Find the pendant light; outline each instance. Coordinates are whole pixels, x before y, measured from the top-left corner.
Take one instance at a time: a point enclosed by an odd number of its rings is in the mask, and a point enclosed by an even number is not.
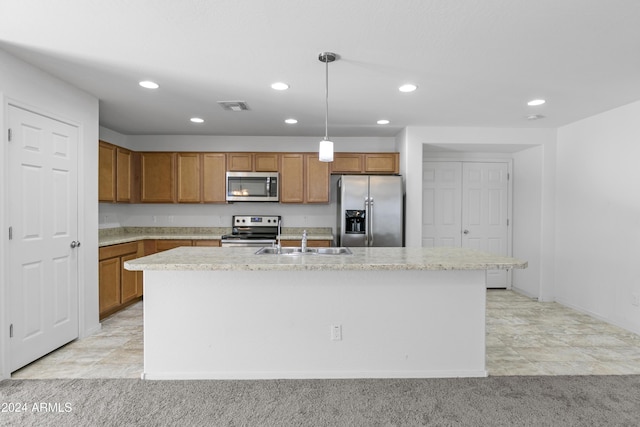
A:
[[[319,54],[319,60],[325,63],[325,129],[325,138],[319,142],[319,160],[323,162],[333,162],[333,142],[328,137],[328,93],[329,89],[328,78],[328,64],[336,60],[338,56],[334,53],[330,52],[324,52]]]

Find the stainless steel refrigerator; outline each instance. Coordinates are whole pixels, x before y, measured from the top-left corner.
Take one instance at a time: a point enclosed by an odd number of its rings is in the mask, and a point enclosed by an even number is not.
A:
[[[404,194],[401,176],[368,175],[343,175],[338,179],[337,224],[338,245],[355,247],[362,246],[389,247],[399,247],[404,245]]]

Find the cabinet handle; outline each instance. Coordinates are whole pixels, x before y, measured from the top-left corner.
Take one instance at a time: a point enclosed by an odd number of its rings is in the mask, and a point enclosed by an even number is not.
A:
[[[80,247],[81,243],[78,241],[72,241],[70,245],[70,246],[72,249],[78,247]]]

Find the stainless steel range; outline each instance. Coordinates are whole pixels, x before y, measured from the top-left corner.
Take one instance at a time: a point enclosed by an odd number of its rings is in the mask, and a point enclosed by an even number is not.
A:
[[[258,247],[271,246],[275,244],[279,229],[281,218],[280,216],[248,216],[236,215],[232,217],[232,234],[222,236],[221,241],[221,246],[226,247]]]

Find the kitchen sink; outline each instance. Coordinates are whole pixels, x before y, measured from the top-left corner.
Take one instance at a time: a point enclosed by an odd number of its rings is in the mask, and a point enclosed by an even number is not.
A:
[[[352,253],[349,248],[345,247],[318,247],[316,248],[308,248],[308,250],[314,250],[316,254],[323,255],[347,255],[352,254]]]
[[[269,254],[276,255],[299,255],[303,254],[300,247],[282,247],[279,249],[276,247],[263,247],[254,254],[261,255],[265,255]]]
[[[353,253],[346,247],[309,247],[303,252],[301,247],[283,247],[279,249],[275,247],[264,247],[255,252],[256,255],[307,255],[348,255]]]

